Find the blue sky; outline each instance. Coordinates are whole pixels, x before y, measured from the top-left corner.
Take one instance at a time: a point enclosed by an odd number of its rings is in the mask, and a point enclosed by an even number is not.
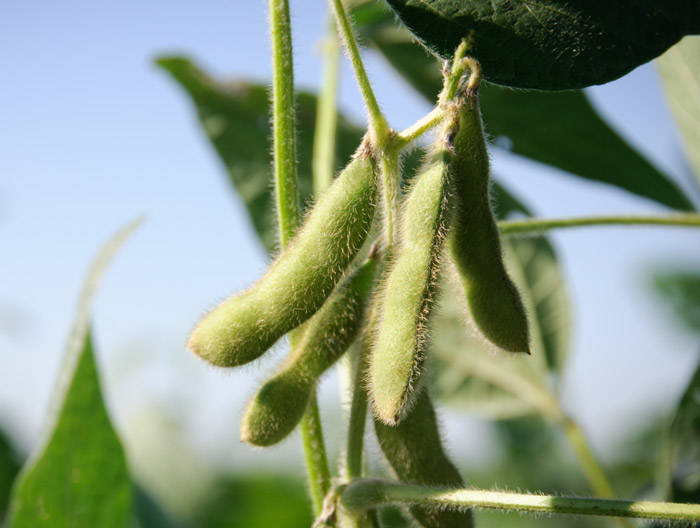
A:
[[[261,2],[73,2],[26,1],[0,3],[0,244],[0,425],[10,428],[17,442],[30,446],[35,441],[67,336],[84,274],[100,245],[125,222],[145,213],[149,219],[115,259],[98,296],[93,323],[109,401],[118,426],[139,451],[133,425],[148,405],[180,416],[186,437],[196,451],[234,463],[229,446],[237,441],[237,423],[244,401],[271,363],[224,375],[191,358],[182,346],[193,323],[212,303],[253,282],[264,268],[264,256],[245,215],[181,90],[152,64],[159,54],[185,53],[217,75],[266,81],[270,71],[265,5]],[[700,260],[697,231],[669,228],[602,228],[556,233],[554,237],[571,289],[575,320],[571,362],[562,393],[568,409],[583,422],[597,446],[608,450],[626,427],[640,424],[649,412],[662,409],[676,398],[697,359],[697,344],[658,309],[647,286],[649,270],[667,264],[697,268]],[[646,65],[621,80],[588,92],[603,114],[654,162],[681,181],[685,176],[678,136],[667,110],[653,65]],[[507,154],[495,157],[495,170],[544,217],[615,213],[664,213],[659,206],[610,188],[561,176],[555,171]],[[318,45],[326,14],[321,1],[292,1],[297,84],[313,90],[320,77]],[[380,101],[394,128],[406,127],[430,109],[423,100],[404,86],[378,57],[368,55],[368,68]],[[365,119],[350,68],[342,65],[340,108],[360,123]],[[263,465],[296,449],[294,443],[271,454],[245,454]],[[335,389],[327,382],[323,388],[331,395]]]

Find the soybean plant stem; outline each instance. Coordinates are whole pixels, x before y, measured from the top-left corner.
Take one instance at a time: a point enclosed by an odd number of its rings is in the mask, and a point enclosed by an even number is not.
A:
[[[330,0],[336,17],[339,31],[342,37],[349,57],[352,64],[363,99],[367,108],[373,146],[380,147],[384,144],[389,132],[389,128],[385,118],[380,109],[362,61],[349,18],[341,0]]]
[[[367,410],[367,397],[363,385],[363,355],[365,351],[360,349],[353,375],[353,388],[348,429],[348,433],[346,452],[346,461],[344,471],[344,479],[348,482],[355,478],[362,476],[364,438]]]
[[[692,226],[696,227],[700,226],[700,214],[692,214],[688,213],[661,217],[657,216],[601,216],[561,219],[533,219],[514,221],[502,221],[497,224],[502,235],[511,235],[543,231],[560,228],[567,228],[600,225],[661,225]]]
[[[273,143],[274,177],[277,203],[278,227],[281,246],[285,247],[294,235],[300,223],[296,169],[296,147],[294,82],[290,16],[288,0],[269,0],[273,64],[272,98],[273,102]],[[328,489],[330,478],[315,394],[311,400],[301,423],[302,435],[312,500],[316,516],[321,512],[323,498]],[[298,337],[298,332],[292,332],[289,343],[293,346]]]
[[[296,170],[296,139],[295,106],[291,29],[288,0],[269,0],[273,66],[272,98],[273,102],[273,142],[274,176],[277,213],[281,246],[284,247],[293,236],[300,223]]]
[[[321,515],[323,507],[323,501],[330,488],[330,474],[319,414],[316,393],[313,392],[305,413],[301,422],[301,433],[305,456],[309,486],[315,516]]]
[[[314,137],[312,166],[313,180],[313,191],[316,198],[330,184],[333,178],[335,159],[337,116],[336,104],[339,58],[339,46],[335,21],[331,18],[328,22],[328,30],[322,46],[323,60],[323,75],[317,105],[316,123]]]
[[[399,483],[381,481],[374,479],[360,479],[348,485],[341,496],[341,503],[345,509],[358,513],[366,509],[390,504],[401,505],[412,505],[417,504],[446,508],[479,508],[538,513],[588,515],[697,522],[700,518],[700,505],[643,501],[616,500],[479,490],[468,489],[432,488]]]

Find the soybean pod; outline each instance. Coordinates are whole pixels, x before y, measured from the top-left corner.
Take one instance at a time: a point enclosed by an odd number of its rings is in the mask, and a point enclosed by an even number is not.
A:
[[[281,441],[294,429],[301,419],[319,377],[340,358],[355,339],[363,324],[364,314],[376,271],[378,255],[373,252],[366,261],[341,281],[324,305],[306,324],[302,339],[292,351],[281,371],[263,385],[246,409],[241,426],[241,440],[259,446],[268,446]]]
[[[478,102],[473,99],[459,105],[459,130],[455,137],[454,146],[455,153],[451,166],[457,197],[453,231],[448,244],[449,250],[464,288],[471,318],[482,335],[493,344],[507,351],[529,353],[529,332],[527,315],[517,288],[509,276],[504,265],[499,234],[490,203],[490,177],[489,160]]]
[[[369,388],[375,416],[387,424],[397,424],[410,406],[412,396],[419,383],[419,378],[424,366],[428,337],[428,320],[434,301],[440,257],[449,225],[453,187],[448,166],[450,155],[450,142],[454,133],[455,123],[449,123],[440,136],[430,162],[414,183],[405,202],[395,258],[381,292],[381,317],[372,351],[369,373]]]
[[[421,392],[412,408],[398,426],[388,426],[375,419],[375,432],[382,451],[397,476],[402,482],[428,486],[453,486],[457,488],[463,487],[463,481],[458,471],[449,459],[443,449],[434,408],[426,391]],[[468,528],[472,526],[472,516],[469,510],[464,511],[448,510],[416,505],[410,508],[411,513],[422,526],[428,528]]]
[[[227,367],[242,365],[259,357],[284,335],[314,315],[328,297],[365,241],[373,221],[377,191],[377,176],[375,163],[364,142],[354,158],[322,195],[305,220],[298,234],[276,259],[259,281],[247,290],[229,298],[205,316],[194,330],[187,345],[194,353],[216,366]]]

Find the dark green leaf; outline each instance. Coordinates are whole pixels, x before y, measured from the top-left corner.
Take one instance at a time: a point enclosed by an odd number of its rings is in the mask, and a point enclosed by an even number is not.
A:
[[[679,403],[671,428],[671,467],[673,467],[672,486],[670,499],[679,502],[685,502],[700,503],[700,363],[697,368],[690,382]]]
[[[693,205],[673,181],[653,166],[609,127],[599,116],[581,91],[555,92],[516,91],[487,84],[480,89],[480,102],[488,132],[498,140],[502,138],[512,152],[555,167],[586,179],[610,184],[675,209],[692,211]],[[361,0],[356,6],[353,13],[360,36],[366,44],[379,50],[405,79],[431,102],[435,102],[442,85],[442,77],[439,62],[417,43],[404,28],[397,27],[390,13],[378,3]]]
[[[187,92],[195,106],[201,123],[226,168],[231,181],[246,205],[256,231],[266,248],[271,252],[275,249],[277,236],[275,225],[271,166],[269,99],[267,87],[243,81],[221,82],[210,77],[191,61],[181,57],[164,57],[157,60],[157,64],[170,74]],[[297,96],[297,126],[299,195],[302,205],[307,206],[311,199],[312,185],[311,169],[313,134],[316,118],[316,96],[301,91]],[[359,144],[364,131],[338,116],[336,159],[337,168],[344,166]]]
[[[659,293],[666,299],[673,308],[678,318],[689,330],[700,333],[700,273],[693,271],[676,271],[674,272],[665,272],[657,274],[653,279],[654,285]]]
[[[8,528],[22,528],[83,526],[113,528],[128,527],[131,520],[132,488],[123,449],[110,421],[103,399],[93,353],[88,321],[93,297],[107,264],[121,245],[141,222],[137,221],[122,230],[100,252],[86,280],[53,401],[56,411],[47,421],[46,434],[29,460],[22,469],[13,487],[8,522]]]
[[[20,468],[19,456],[17,455],[4,431],[0,428],[0,525],[1,525],[7,509],[12,484]]]
[[[694,37],[687,37],[659,58],[658,63],[670,105],[685,141],[686,150],[693,165],[697,183],[700,187],[700,38]]]
[[[532,357],[521,355],[514,357],[493,353],[464,323],[465,304],[459,287],[443,287],[440,309],[432,321],[432,347],[435,358],[435,388],[438,396],[443,402],[497,418],[510,418],[539,411],[532,401],[525,401],[508,380],[516,379],[523,380],[537,392],[547,391],[550,375],[557,379],[565,363],[569,337],[569,313],[567,293],[554,250],[545,237],[503,239],[509,272],[518,285],[529,313],[532,338]],[[528,209],[500,186],[494,186],[498,214],[502,219],[515,214],[529,215]]]
[[[289,528],[308,528],[312,523],[311,513],[305,486],[301,481],[284,475],[253,474],[245,476],[237,476],[220,479],[209,492],[207,500],[199,506],[193,516],[192,525],[203,528],[223,528],[234,527],[257,528],[282,527]]]
[[[136,519],[139,528],[184,528],[184,525],[171,519],[156,500],[141,487],[136,484],[134,495],[134,507]]]
[[[515,87],[554,90],[574,89],[612,81],[659,55],[686,35],[700,32],[700,7],[696,0],[677,0],[673,2],[661,2],[657,0],[619,0],[615,2],[592,2],[588,0],[540,0],[536,2],[513,0],[388,0],[406,25],[435,52],[446,58],[450,57],[462,39],[475,31],[475,47],[469,52],[481,61],[486,79],[492,82]]]

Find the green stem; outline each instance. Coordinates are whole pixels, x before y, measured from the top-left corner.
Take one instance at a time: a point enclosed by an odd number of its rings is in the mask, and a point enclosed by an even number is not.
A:
[[[335,151],[337,120],[336,99],[337,93],[339,58],[339,44],[334,20],[330,20],[328,34],[322,45],[323,60],[324,66],[321,88],[317,103],[317,111],[314,138],[312,166],[314,195],[318,197],[323,190],[330,185],[333,178],[335,162]]]
[[[294,82],[291,33],[289,6],[287,0],[269,0],[273,66],[272,100],[273,105],[273,151],[276,206],[281,247],[285,246],[293,236],[300,223],[296,170],[296,143]]]
[[[278,226],[281,245],[283,249],[292,238],[300,223],[296,169],[296,142],[292,45],[289,6],[287,0],[270,0],[269,5],[272,43],[273,69],[272,97],[273,101],[273,144],[274,178],[276,191]],[[324,497],[329,487],[330,477],[315,393],[310,401],[301,423],[302,436],[311,496],[316,516],[320,513]],[[292,347],[299,337],[299,331],[295,331],[290,334],[290,343]]]
[[[374,147],[380,147],[384,145],[389,132],[389,127],[379,107],[361,58],[356,40],[346,11],[341,0],[331,0],[340,33],[342,37],[356,76],[361,93],[367,108],[370,128],[373,136],[371,140]]]
[[[564,417],[559,422],[569,442],[580,461],[580,464],[595,494],[602,498],[615,498],[615,493],[608,478],[591,449],[589,444],[583,432],[575,421],[569,417]]]
[[[364,350],[360,350],[360,353],[354,373],[354,379],[349,421],[348,428],[346,459],[344,474],[345,480],[349,481],[355,478],[362,476],[363,470],[363,459],[364,435],[366,422],[367,406],[367,397],[364,388],[362,372],[363,372],[363,354]]]
[[[323,501],[330,488],[330,474],[323,437],[316,395],[315,391],[312,395],[300,425],[310,491],[315,516],[321,515],[323,507]]]
[[[384,231],[386,239],[386,250],[391,252],[398,235],[399,202],[400,170],[399,151],[393,143],[392,139],[389,139],[386,148],[382,149],[380,157],[381,179],[383,206],[383,211]],[[391,134],[390,138],[395,137]]]
[[[537,513],[587,515],[649,519],[688,521],[700,521],[700,505],[643,501],[616,500],[492,491],[442,488],[430,488],[405,484],[386,482],[374,479],[358,479],[346,487],[341,497],[341,503],[344,508],[354,513],[388,504],[405,505],[417,504],[431,506],[453,508],[478,508]]]
[[[696,227],[700,226],[700,214],[681,214],[669,216],[599,216],[563,219],[533,219],[513,221],[502,221],[497,224],[502,235],[511,235],[544,231],[552,229],[602,225],[660,225],[691,226]]]
[[[444,117],[446,112],[446,108],[437,105],[431,112],[406,129],[396,134],[396,140],[395,144],[398,149],[403,148],[421,136],[426,132],[438,125]]]

